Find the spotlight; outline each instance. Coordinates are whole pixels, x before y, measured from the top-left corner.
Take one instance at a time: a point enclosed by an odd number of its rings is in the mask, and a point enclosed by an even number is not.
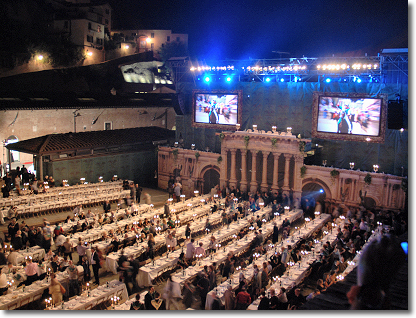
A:
[[[227,82],[231,82],[231,77],[228,76],[226,79]]]
[[[205,76],[204,79],[204,80],[206,83],[210,82],[211,78],[209,76]]]
[[[326,78],[325,81],[326,83],[330,83],[331,82],[331,78]]]
[[[359,78],[357,78],[357,83],[361,83],[363,81]]]
[[[283,77],[282,79],[281,77],[280,82],[284,82],[285,81]]]
[[[265,80],[266,82],[270,82],[271,80],[268,76]]]
[[[322,189],[319,190],[320,193],[324,193],[324,190]]]

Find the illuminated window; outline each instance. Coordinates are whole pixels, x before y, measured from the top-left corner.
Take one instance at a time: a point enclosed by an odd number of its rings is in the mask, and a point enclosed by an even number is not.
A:
[[[98,25],[97,30],[97,32],[101,32],[101,27],[102,26]]]

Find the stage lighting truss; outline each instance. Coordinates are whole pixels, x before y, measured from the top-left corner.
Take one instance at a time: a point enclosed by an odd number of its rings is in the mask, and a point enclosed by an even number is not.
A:
[[[233,61],[213,66],[203,65],[199,65],[190,67],[190,72],[200,77],[201,79],[208,75],[214,80],[224,81],[228,83],[236,81],[250,82],[254,81],[267,83],[274,82],[303,82],[310,81],[337,82],[352,82],[356,83],[381,82],[382,67],[380,62],[382,61],[380,56],[374,57],[369,57],[359,57],[337,58],[333,57],[323,58],[298,58],[250,60]]]

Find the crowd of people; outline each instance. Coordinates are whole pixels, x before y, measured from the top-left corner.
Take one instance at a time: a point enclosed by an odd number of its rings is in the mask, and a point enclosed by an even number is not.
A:
[[[22,284],[28,285],[39,279],[45,274],[37,268],[47,262],[52,267],[52,273],[59,271],[68,271],[70,279],[69,295],[80,294],[77,265],[83,266],[85,282],[94,278],[94,284],[100,285],[99,269],[104,265],[106,255],[138,242],[147,242],[147,249],[140,257],[134,258],[125,256],[122,250],[118,263],[119,278],[126,283],[129,296],[140,291],[136,278],[140,268],[146,259],[152,259],[163,250],[156,250],[155,236],[164,235],[166,250],[173,251],[183,245],[183,250],[177,262],[177,269],[184,269],[196,263],[196,255],[206,257],[217,249],[219,243],[212,234],[208,246],[194,243],[198,234],[191,231],[191,220],[186,224],[185,241],[181,241],[176,235],[176,228],[179,224],[179,216],[171,215],[169,210],[161,219],[144,219],[104,233],[98,241],[110,240],[110,244],[104,249],[99,249],[79,238],[78,244],[74,247],[68,238],[75,233],[134,216],[137,212],[133,207],[133,202],[140,203],[140,197],[145,194],[139,186],[123,182],[124,189],[130,189],[132,195],[125,200],[126,210],[111,211],[111,205],[108,201],[103,204],[103,212],[95,214],[90,210],[85,213],[80,205],[73,212],[64,222],[72,224],[65,232],[61,223],[52,225],[45,219],[42,227],[26,226],[24,219],[19,224],[14,217],[10,221],[5,241],[1,243],[0,264],[12,268],[10,257],[20,250],[38,245],[44,248],[46,253],[45,259],[37,263],[26,259],[25,268],[27,279]],[[371,211],[361,207],[337,206],[333,212],[333,220],[342,215],[346,217],[344,228],[336,227],[337,237],[336,242],[326,242],[320,251],[316,251],[317,259],[311,266],[310,275],[302,283],[287,290],[283,287],[279,290],[269,289],[272,277],[282,275],[286,270],[288,261],[298,262],[305,251],[311,251],[315,239],[320,237],[323,231],[331,230],[331,222],[327,223],[321,231],[303,239],[292,246],[276,251],[271,258],[260,266],[254,265],[254,275],[250,280],[240,273],[238,289],[232,290],[230,285],[222,300],[214,293],[213,309],[239,310],[245,309],[256,299],[260,299],[258,309],[277,310],[297,309],[304,303],[323,292],[336,281],[336,276],[344,271],[348,262],[365,243],[378,222],[391,226],[392,233],[399,235],[407,230],[407,218],[406,214],[389,211]],[[236,268],[242,268],[253,262],[253,252],[265,254],[271,245],[291,235],[291,229],[294,225],[285,216],[286,206],[302,208],[299,200],[294,201],[291,196],[277,192],[249,193],[233,188],[215,186],[204,203],[211,206],[212,213],[221,210],[222,221],[216,227],[225,226],[241,217],[247,217],[250,225],[238,233],[237,240],[246,236],[250,228],[254,229],[255,237],[252,241],[248,252],[238,257],[230,253],[224,262],[208,266],[193,280],[185,283],[182,293],[182,302],[187,308],[193,306],[197,294],[201,309],[205,309],[207,294],[236,271]],[[132,304],[131,309],[177,309],[177,296],[170,296],[169,277],[163,294],[156,293],[151,287],[143,305],[138,299]],[[52,274],[49,292],[56,301],[62,300],[63,288]],[[263,221],[272,221],[275,215],[283,215],[280,222],[273,221],[273,232],[266,238],[262,232]],[[179,201],[181,190],[181,183],[176,179],[169,187],[169,196]],[[252,217],[251,212],[270,206],[262,216]],[[7,259],[3,248],[5,243],[13,245]],[[73,253],[78,254],[78,264],[73,263]],[[224,204],[219,204],[214,195],[223,199]],[[315,218],[313,213],[305,211],[310,217]],[[212,224],[207,223],[206,228],[212,228]],[[305,296],[305,290],[311,291]]]

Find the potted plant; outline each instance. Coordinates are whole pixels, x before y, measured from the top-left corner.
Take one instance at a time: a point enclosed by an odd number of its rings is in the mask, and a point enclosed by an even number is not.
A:
[[[330,174],[332,182],[335,182],[335,180],[339,175],[340,174],[338,170],[334,169],[332,170],[331,170]]]
[[[275,148],[277,143],[277,139],[276,138],[272,138],[271,140],[272,146],[272,148]]]
[[[222,160],[222,156],[219,156],[217,159],[217,163],[220,164],[221,163],[223,159]]]
[[[370,174],[371,173],[367,173],[365,177],[364,178],[364,182],[368,185],[370,185],[372,180],[372,178]]]
[[[176,161],[178,156],[178,149],[173,149],[172,152],[175,162]]]
[[[197,152],[195,153],[196,161],[197,163],[198,161],[200,154],[201,153]]]
[[[302,154],[304,152],[306,143],[305,141],[300,141],[299,144],[299,150]]]
[[[219,136],[220,142],[222,143],[225,137],[224,133],[220,133]]]
[[[246,149],[248,148],[249,140],[250,140],[250,136],[246,135],[245,137],[244,135],[244,141]]]
[[[306,172],[307,168],[306,166],[302,166],[300,169],[300,177],[303,178]]]

